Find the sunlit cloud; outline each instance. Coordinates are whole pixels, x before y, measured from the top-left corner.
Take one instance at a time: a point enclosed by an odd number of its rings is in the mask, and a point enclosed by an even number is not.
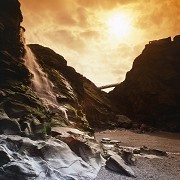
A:
[[[24,19],[23,25],[26,29],[26,39],[27,43],[38,43],[42,45],[50,47],[58,53],[65,57],[69,65],[73,66],[77,71],[81,73],[99,86],[123,81],[127,72],[131,69],[133,61],[142,51],[146,43],[151,40],[180,34],[180,30],[178,25],[180,21],[180,15],[179,11],[180,7],[180,1],[174,0],[165,0],[161,1],[157,0],[150,0],[146,1],[142,0],[62,0],[40,0],[36,1],[28,0],[20,0]]]

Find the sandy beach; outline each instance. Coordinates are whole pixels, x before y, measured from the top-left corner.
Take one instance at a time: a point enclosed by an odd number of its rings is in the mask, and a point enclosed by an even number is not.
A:
[[[137,164],[131,167],[135,173],[136,178],[132,178],[118,174],[114,172],[108,170],[103,166],[95,180],[130,180],[134,179],[141,180],[179,180],[180,178],[180,133],[158,132],[140,134],[132,131],[121,129],[116,130],[110,130],[98,132],[97,131],[95,135],[97,140],[99,141],[103,138],[109,138],[113,140],[117,140],[121,141],[121,146],[130,147],[135,147],[140,148],[138,147],[146,146],[149,148],[159,149],[168,153],[168,156],[154,158],[150,159],[146,157],[142,157],[136,156],[137,160]]]

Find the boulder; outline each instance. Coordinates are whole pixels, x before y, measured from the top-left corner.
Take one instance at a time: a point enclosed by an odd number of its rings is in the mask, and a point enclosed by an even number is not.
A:
[[[112,140],[111,139],[110,144],[115,144],[116,145],[122,142],[118,140]]]
[[[103,164],[103,160],[101,157],[101,149],[100,144],[98,144],[94,137],[90,136],[85,132],[79,131],[81,130],[65,127],[53,127],[52,129],[52,133],[55,134],[56,134],[56,138],[62,141],[67,144],[70,148],[76,155],[80,157],[86,162],[89,164],[90,164],[95,167],[96,171],[99,171],[102,164]]]
[[[115,121],[117,121],[117,125],[120,127],[128,129],[132,127],[132,120],[127,117],[128,116],[122,115],[116,115],[117,120]]]
[[[167,156],[167,153],[164,151],[157,149],[151,149],[145,146],[142,146],[140,149],[140,153],[147,154],[149,154],[159,156]]]
[[[107,138],[102,138],[101,143],[110,143],[111,139]]]
[[[133,154],[133,152],[125,149],[122,149],[119,153],[119,154],[126,163],[128,165],[135,165],[136,163],[136,159]]]
[[[130,167],[126,165],[124,161],[121,157],[117,155],[112,155],[114,156],[110,156],[108,160],[106,162],[106,167],[111,170],[122,174],[126,175],[130,177],[135,177],[135,175],[133,171]]]
[[[10,135],[15,134],[13,135],[18,134],[22,133],[21,132],[21,129],[19,123],[14,119],[8,119],[10,118],[3,119],[5,118],[1,119],[0,117],[0,134],[5,134]]]
[[[4,148],[0,147],[0,159],[1,157],[0,163],[0,167],[1,167],[5,164],[9,163],[11,160],[9,156],[6,152]]]

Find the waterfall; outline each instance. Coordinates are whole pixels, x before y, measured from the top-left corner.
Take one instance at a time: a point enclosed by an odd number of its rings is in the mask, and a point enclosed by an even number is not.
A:
[[[53,84],[47,77],[47,74],[44,73],[37,62],[36,61],[36,57],[28,46],[25,46],[26,53],[24,57],[25,65],[32,74],[33,75],[32,82],[32,87],[35,92],[40,99],[41,99],[42,103],[48,107],[48,108],[54,112],[59,112],[63,113],[66,119],[68,119],[67,112],[66,113],[67,109],[63,106],[60,106],[56,98],[57,95],[56,94],[53,90],[54,85]]]

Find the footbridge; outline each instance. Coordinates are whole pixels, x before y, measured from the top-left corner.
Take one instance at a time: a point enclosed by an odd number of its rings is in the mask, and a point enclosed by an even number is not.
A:
[[[114,83],[116,84],[111,84],[98,87],[98,89],[107,89],[108,88],[115,87],[121,83]]]

